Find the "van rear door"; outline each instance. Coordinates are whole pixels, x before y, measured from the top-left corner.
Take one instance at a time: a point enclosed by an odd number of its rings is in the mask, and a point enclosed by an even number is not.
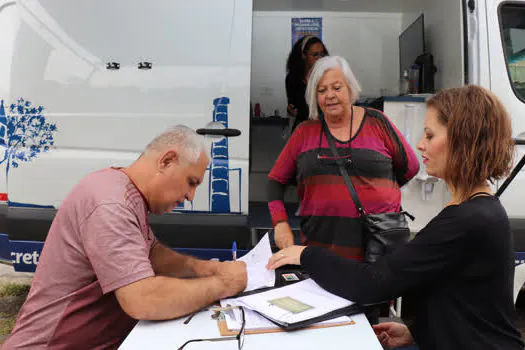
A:
[[[468,82],[482,85],[488,88],[501,99],[511,116],[513,129],[513,136],[518,139],[525,140],[525,0],[512,1],[496,0],[465,0],[465,16],[467,25],[468,71]],[[501,198],[510,218],[515,238],[515,244],[518,251],[525,251],[525,207],[523,203],[525,183],[525,173],[523,169],[516,177]],[[518,146],[516,162],[525,154],[525,146]]]

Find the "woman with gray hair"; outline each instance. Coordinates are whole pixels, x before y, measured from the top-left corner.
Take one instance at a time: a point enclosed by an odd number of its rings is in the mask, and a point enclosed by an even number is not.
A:
[[[420,169],[415,153],[401,134],[383,113],[377,110],[355,106],[361,89],[347,61],[343,57],[329,56],[317,61],[312,70],[306,90],[306,96],[309,107],[309,120],[302,123],[294,132],[281,153],[269,175],[268,189],[269,209],[271,214],[275,241],[278,247],[283,249],[294,244],[294,240],[283,201],[286,187],[296,177],[300,202],[301,230],[301,240],[303,244],[325,247],[344,258],[362,261],[364,257],[364,242],[360,216],[346,186],[336,161],[343,160],[365,212],[371,214],[400,211],[401,196],[400,187],[410,180]],[[333,155],[323,128],[324,123],[339,153],[338,158]],[[376,308],[367,314],[371,322],[376,323],[380,311]],[[320,116],[318,108],[323,112]]]
[[[361,89],[347,61],[343,57],[329,56],[317,61],[312,70],[306,92],[310,120],[303,123],[297,128],[282,151],[269,176],[268,194],[270,211],[275,229],[275,242],[280,249],[294,244],[293,235],[289,225],[283,201],[286,186],[296,176],[300,200],[301,236],[303,244],[327,247],[337,254],[348,259],[363,260],[363,237],[359,215],[341,174],[323,128],[324,123],[338,150],[339,158],[344,161],[364,210],[370,214],[399,211],[401,199],[400,187],[410,180],[419,170],[418,161],[414,152],[402,135],[383,113],[377,110],[355,106]],[[319,116],[318,108],[323,112]]]

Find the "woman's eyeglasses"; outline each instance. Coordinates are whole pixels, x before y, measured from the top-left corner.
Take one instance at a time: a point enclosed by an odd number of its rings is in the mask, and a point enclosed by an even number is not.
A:
[[[243,307],[239,306],[226,306],[228,307],[213,308],[209,310],[217,312],[226,311],[231,311],[233,315],[233,309],[239,309],[240,311],[242,321],[240,329],[236,336],[229,336],[214,338],[192,339],[185,342],[182,346],[177,349],[180,350],[184,349],[188,344],[193,342],[212,341],[222,341],[237,340],[239,350],[243,348],[245,333],[245,326],[246,322],[245,317],[245,313]]]
[[[326,56],[325,52],[308,52],[307,54],[315,58],[321,58]]]

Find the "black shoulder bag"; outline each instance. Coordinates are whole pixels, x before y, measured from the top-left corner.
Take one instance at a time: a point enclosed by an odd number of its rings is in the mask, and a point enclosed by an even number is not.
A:
[[[404,211],[373,214],[367,214],[365,211],[352,183],[347,170],[344,165],[343,160],[340,158],[332,136],[324,120],[322,120],[323,129],[331,149],[349,192],[359,213],[363,229],[364,255],[364,261],[371,263],[375,262],[382,256],[391,252],[401,245],[405,244],[409,241],[410,233],[405,215],[410,215]],[[351,165],[354,160],[351,159],[346,161]]]

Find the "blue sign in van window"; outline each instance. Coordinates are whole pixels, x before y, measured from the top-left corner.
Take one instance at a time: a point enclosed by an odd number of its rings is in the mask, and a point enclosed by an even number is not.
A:
[[[291,26],[292,42],[292,46],[301,38],[305,36],[315,36],[322,40],[322,18],[317,18],[309,17],[307,18],[292,18]]]

